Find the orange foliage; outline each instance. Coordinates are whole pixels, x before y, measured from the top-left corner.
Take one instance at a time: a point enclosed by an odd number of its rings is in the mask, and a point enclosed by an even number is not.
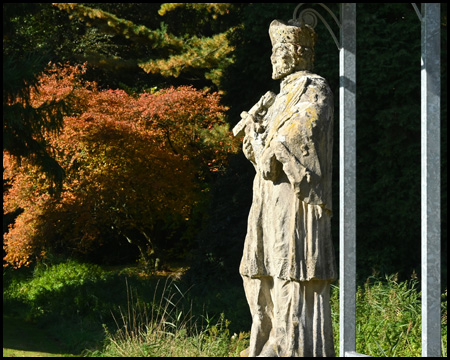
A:
[[[13,211],[19,207],[24,210],[4,238],[5,261],[17,267],[28,264],[36,256],[43,256],[48,251],[67,253],[86,253],[124,237],[131,242],[138,233],[147,239],[146,246],[153,247],[150,238],[156,224],[167,222],[171,219],[188,217],[201,192],[200,182],[209,171],[217,171],[223,167],[230,152],[234,152],[237,148],[231,137],[224,119],[225,106],[220,105],[218,94],[187,87],[172,88],[133,97],[121,90],[98,90],[95,83],[80,82],[78,75],[83,71],[82,67],[66,66],[62,68],[54,66],[42,76],[37,91],[33,92],[32,101],[36,106],[47,100],[70,96],[74,99],[72,113],[64,118],[64,129],[59,135],[47,134],[55,159],[63,166],[66,173],[62,193],[57,197],[50,196],[50,183],[36,166],[24,161],[19,166],[10,155],[4,153],[4,177],[12,182],[12,186],[4,198],[4,212]]]

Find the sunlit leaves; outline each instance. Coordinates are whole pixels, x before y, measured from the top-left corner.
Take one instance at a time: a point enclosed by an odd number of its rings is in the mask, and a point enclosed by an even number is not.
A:
[[[139,65],[144,71],[151,73],[159,73],[164,76],[171,76],[178,77],[181,72],[194,68],[199,68],[215,70],[222,68],[226,64],[232,63],[232,58],[229,54],[235,49],[228,44],[227,36],[236,29],[232,28],[227,32],[216,35],[210,38],[201,38],[193,37],[187,41],[184,51],[180,53],[171,56],[167,59],[160,59],[144,62],[140,62]],[[212,76],[210,73],[209,78],[214,79],[218,86],[220,82],[218,76]]]
[[[212,18],[217,18],[218,15],[222,15],[227,14],[230,12],[231,3],[163,3],[158,13],[162,16],[169,12],[179,8],[190,8],[198,10],[206,9],[208,13],[212,13]]]

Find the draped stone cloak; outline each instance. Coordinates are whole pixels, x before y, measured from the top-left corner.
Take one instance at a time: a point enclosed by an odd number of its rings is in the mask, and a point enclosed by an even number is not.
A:
[[[247,126],[244,141],[244,154],[255,166],[256,173],[253,185],[253,202],[250,210],[242,260],[240,266],[240,275],[251,277],[271,276],[286,280],[307,281],[314,279],[321,280],[336,280],[336,267],[330,227],[332,205],[331,194],[333,127],[333,98],[332,93],[325,79],[307,71],[299,71],[288,76],[281,82],[280,91],[273,104],[262,118],[261,122],[265,128],[264,132],[255,131],[252,126]]]

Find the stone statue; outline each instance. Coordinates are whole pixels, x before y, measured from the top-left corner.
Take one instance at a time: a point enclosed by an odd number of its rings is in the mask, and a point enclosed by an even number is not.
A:
[[[256,172],[253,185],[253,202],[249,213],[247,233],[240,268],[246,296],[252,316],[250,345],[241,356],[298,356],[302,357],[319,356],[335,356],[333,339],[330,304],[330,285],[337,277],[330,225],[332,213],[331,191],[333,123],[333,95],[325,79],[311,72],[313,66],[316,35],[313,29],[305,24],[301,26],[291,21],[287,24],[275,19],[270,25],[269,33],[272,44],[272,78],[281,80],[279,95],[267,92],[250,111],[241,113],[242,119],[233,130],[235,135],[244,134],[243,147],[244,154],[254,165]]]

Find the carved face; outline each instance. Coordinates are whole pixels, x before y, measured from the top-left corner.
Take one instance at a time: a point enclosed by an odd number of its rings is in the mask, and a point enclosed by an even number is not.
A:
[[[272,51],[271,60],[273,72],[272,73],[272,78],[276,80],[276,79],[280,79],[288,75],[294,71],[296,66],[296,46],[290,43],[278,43],[273,47]]]
[[[295,71],[304,70],[312,70],[314,61],[314,53],[312,49],[290,43],[277,43],[272,49],[271,61],[273,70],[272,74],[272,78],[276,80],[281,79]]]

